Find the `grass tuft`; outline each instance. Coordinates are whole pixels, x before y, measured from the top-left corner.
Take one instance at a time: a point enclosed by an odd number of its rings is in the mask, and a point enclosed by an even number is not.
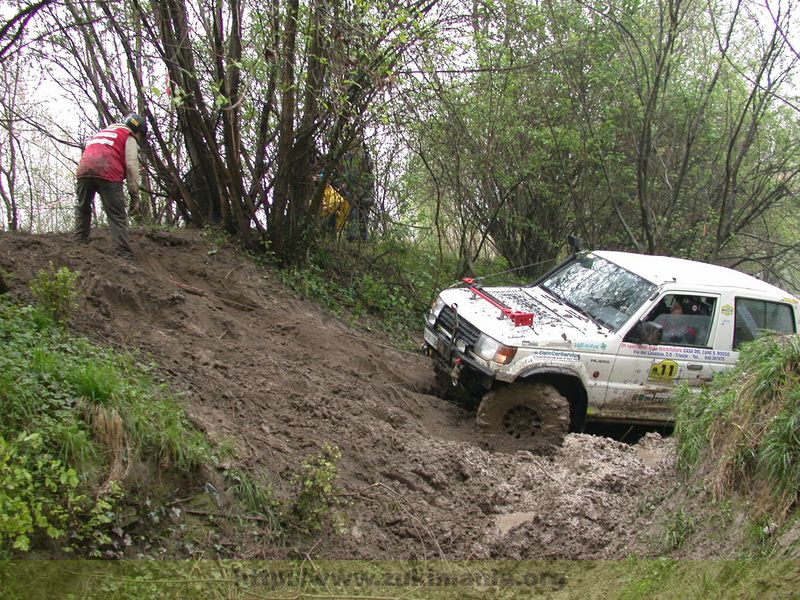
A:
[[[227,479],[232,482],[228,491],[239,501],[253,513],[264,518],[270,534],[274,536],[279,535],[284,529],[281,503],[277,500],[271,487],[261,481],[253,475],[240,469],[230,469],[226,474]]]
[[[83,364],[77,365],[67,373],[66,379],[74,388],[77,394],[94,404],[106,405],[111,403],[115,395],[119,395],[121,384],[121,375],[114,365],[102,362],[90,361]]]

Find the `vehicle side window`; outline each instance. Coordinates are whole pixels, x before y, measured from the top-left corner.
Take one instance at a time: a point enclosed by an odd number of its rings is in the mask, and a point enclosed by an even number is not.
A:
[[[742,343],[754,340],[761,336],[766,331],[774,331],[780,333],[789,334],[796,333],[793,309],[790,305],[776,302],[743,298],[737,298],[735,310],[735,324],[733,348],[737,349]]]
[[[713,297],[700,296],[683,294],[669,294],[664,296],[643,320],[647,324],[646,331],[651,339],[646,339],[644,335],[639,342],[654,345],[671,345],[704,347],[708,345],[717,299]]]

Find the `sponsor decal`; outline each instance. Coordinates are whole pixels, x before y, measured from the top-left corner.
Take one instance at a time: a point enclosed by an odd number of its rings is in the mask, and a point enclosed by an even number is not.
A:
[[[639,403],[650,403],[665,404],[669,402],[671,397],[667,396],[643,394],[635,394],[632,398],[633,401]]]
[[[565,352],[546,350],[536,350],[532,356],[534,357],[560,362],[580,362],[580,356],[578,353],[570,352]]]
[[[522,367],[534,364],[551,364],[556,363],[560,364],[577,363],[580,361],[580,354],[573,352],[563,352],[552,350],[539,349],[534,351],[522,361],[520,362],[519,366]]]
[[[734,313],[734,309],[732,305],[728,304],[722,306],[720,310],[721,313],[726,316],[730,316]]]
[[[598,350],[603,351],[607,348],[607,344],[604,342],[575,342],[574,347],[577,350]]]
[[[732,351],[723,351],[706,348],[671,346],[658,346],[642,345],[627,343],[621,344],[621,351],[634,356],[671,359],[676,360],[685,360],[715,362],[724,362],[729,361],[732,355]]]

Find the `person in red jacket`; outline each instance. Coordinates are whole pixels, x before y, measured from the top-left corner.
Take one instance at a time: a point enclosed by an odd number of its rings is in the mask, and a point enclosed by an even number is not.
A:
[[[132,113],[127,116],[122,124],[112,124],[98,132],[89,140],[80,160],[77,171],[77,204],[75,210],[75,237],[82,242],[88,242],[91,225],[92,210],[95,194],[99,193],[109,224],[110,233],[117,252],[123,258],[133,260],[134,256],[129,241],[128,218],[123,190],[123,181],[127,181],[128,190],[133,206],[138,203],[140,187],[139,178],[138,142],[143,140],[147,131],[146,124],[139,115]]]

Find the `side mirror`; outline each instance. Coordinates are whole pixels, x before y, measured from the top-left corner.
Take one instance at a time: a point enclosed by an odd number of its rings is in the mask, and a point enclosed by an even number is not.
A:
[[[652,321],[640,321],[631,331],[625,341],[651,345],[656,345],[661,342],[663,333],[663,326]]]
[[[584,250],[584,244],[582,240],[578,237],[573,235],[568,235],[568,243],[573,254],[577,254],[583,250]]]

